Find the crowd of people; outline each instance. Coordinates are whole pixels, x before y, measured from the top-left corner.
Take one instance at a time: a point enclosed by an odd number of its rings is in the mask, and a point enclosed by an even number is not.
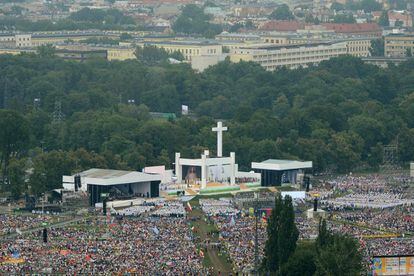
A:
[[[330,218],[328,221],[328,227],[333,231],[353,236],[359,240],[365,256],[367,264],[371,261],[373,256],[385,256],[405,254],[414,254],[414,241],[412,237],[414,230],[414,197],[409,187],[409,178],[405,175],[389,175],[369,174],[371,175],[355,176],[350,175],[337,177],[326,181],[319,185],[320,192],[327,195],[321,202],[323,207],[330,213]]]
[[[232,260],[235,271],[248,274],[250,272],[254,269],[255,251],[255,218],[248,216],[240,216],[234,217],[218,216],[213,218],[220,232],[222,240]],[[264,253],[264,246],[267,239],[266,224],[260,221],[258,225],[258,252],[259,260],[261,260]]]
[[[386,232],[401,234],[408,233],[414,233],[414,207],[410,206],[402,206],[398,207],[376,210],[370,208],[351,210],[343,210],[340,212],[334,212],[335,219],[359,225],[363,227],[367,227],[373,229],[377,229]]]
[[[383,238],[379,239],[368,239],[361,243],[364,249],[365,248],[367,252],[370,257],[375,256],[384,256],[407,255],[413,255],[414,251],[414,241],[410,238]]]
[[[220,215],[225,216],[229,216],[233,215],[234,216],[240,214],[240,210],[236,209],[233,205],[231,201],[229,200],[219,199],[221,200],[213,199],[201,199],[200,198],[199,203],[202,208],[203,211],[208,217]]]
[[[114,223],[107,224],[103,221],[97,220],[89,221],[63,228],[49,230],[47,243],[43,242],[41,234],[37,233],[26,235],[20,239],[0,242],[0,274],[36,274],[40,273],[61,274],[101,274],[108,275],[130,273],[138,273],[146,275],[186,275],[197,274],[203,271],[202,258],[196,248],[192,235],[185,218],[167,217],[156,218],[152,217],[144,218],[124,218]],[[8,256],[24,260],[23,264],[18,262]]]
[[[186,211],[181,201],[166,201],[157,206],[157,207],[155,211],[151,213],[151,216],[160,217],[185,217],[186,215]]]
[[[5,214],[0,214],[0,236],[15,233],[17,228],[17,231],[21,231],[41,226],[43,222],[44,223],[49,223],[56,220],[60,219],[59,217],[48,215],[39,215],[35,214],[31,215],[27,215]]]
[[[233,202],[223,199],[200,199],[200,205],[202,209],[206,214],[214,223],[219,231],[221,244],[225,247],[233,264],[234,270],[238,272],[247,274],[253,270],[255,257],[255,218],[236,208]],[[258,225],[258,254],[260,259],[262,258],[264,251],[264,245],[267,238],[266,225],[260,218]]]
[[[336,209],[349,207],[354,208],[379,208],[383,209],[388,208],[399,206],[409,206],[414,205],[414,199],[410,198],[404,198],[404,195],[402,193],[382,192],[367,192],[365,193],[352,193],[339,197],[325,200],[321,200],[321,204],[326,207],[330,209]]]
[[[153,206],[149,206],[143,205],[145,206],[138,205],[136,206],[132,206],[124,209],[118,210],[120,211],[115,211],[116,214],[122,216],[140,216],[143,214],[149,213],[151,211],[156,208]]]
[[[202,266],[204,253],[197,250],[200,241],[194,236],[186,212],[192,210],[191,205],[185,202],[160,199],[116,211],[116,219],[111,222],[98,218],[66,227],[49,230],[49,242],[43,243],[41,234],[36,232],[31,234],[19,236],[17,240],[0,242],[0,274],[12,272],[19,274],[43,273],[60,274],[91,274],[99,272],[104,274],[135,273],[154,275],[182,275],[208,273]],[[355,237],[359,242],[365,257],[365,264],[369,264],[373,256],[414,254],[414,242],[412,238],[414,231],[414,206],[406,201],[414,198],[409,193],[405,182],[389,184],[389,180],[377,175],[365,176],[350,176],[328,180],[314,189],[313,193],[322,199],[322,206],[327,212],[327,226],[330,231]],[[255,200],[254,192],[238,193],[235,198],[199,199],[200,208],[217,228],[220,242],[218,246],[225,249],[233,265],[234,271],[248,274],[253,270],[255,263],[255,231],[256,220],[249,208],[243,208],[238,202]],[[12,232],[17,228],[26,229],[37,227],[43,222],[56,219],[51,216],[30,216],[0,215],[0,235]],[[318,234],[318,221],[306,218],[306,211],[311,205],[308,198],[308,203],[295,204],[295,221],[299,231],[299,239],[315,239]],[[265,219],[261,218],[258,221],[258,254],[260,262],[264,253],[264,247],[267,236]],[[275,196],[273,192],[265,191],[258,193],[262,203]],[[388,205],[402,200],[406,200],[405,204]],[[15,260],[24,260],[19,265]]]

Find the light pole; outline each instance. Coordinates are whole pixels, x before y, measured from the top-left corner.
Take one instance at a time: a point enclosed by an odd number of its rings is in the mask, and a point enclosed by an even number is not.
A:
[[[255,275],[259,275],[258,272],[258,212],[258,193],[255,193],[255,249],[254,247],[255,253],[255,264],[254,268],[255,272]]]

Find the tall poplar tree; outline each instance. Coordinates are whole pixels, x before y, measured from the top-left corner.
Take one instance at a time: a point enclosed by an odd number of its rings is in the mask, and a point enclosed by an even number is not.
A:
[[[280,193],[275,198],[275,206],[269,219],[267,228],[268,238],[265,245],[265,256],[262,265],[262,271],[269,273],[277,273],[279,269],[289,258],[294,252],[296,248],[296,242],[299,234],[294,221],[294,214],[292,202],[292,198],[290,196],[286,196],[283,200]]]
[[[282,207],[280,223],[278,234],[279,252],[279,267],[286,263],[291,255],[295,252],[296,246],[297,241],[299,236],[299,232],[296,226],[295,221],[295,216],[292,202],[292,198],[289,196],[285,196]]]

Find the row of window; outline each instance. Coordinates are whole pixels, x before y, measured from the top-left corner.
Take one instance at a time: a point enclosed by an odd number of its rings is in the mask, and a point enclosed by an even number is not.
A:
[[[278,56],[282,57],[293,56],[299,56],[297,55],[304,56],[306,55],[315,56],[319,54],[339,53],[345,53],[346,51],[346,49],[328,49],[327,50],[323,50],[307,51],[301,52],[281,53],[269,54],[259,55],[255,55],[252,57],[257,58],[266,58]]]
[[[408,48],[412,48],[412,46],[386,46],[386,48],[385,46],[386,50],[392,49],[395,50],[404,50]]]
[[[359,46],[361,47],[357,46],[359,47],[349,47],[349,51],[368,51],[368,47],[366,46]]]
[[[199,49],[180,49],[166,48],[166,51],[170,53],[177,51],[183,54],[199,54]]]
[[[386,41],[385,43],[386,45],[391,44],[391,45],[393,44],[402,45],[400,44],[406,45],[410,45],[414,44],[414,40],[409,41],[407,40],[405,41]]]
[[[340,54],[339,53],[337,54],[327,55],[319,56],[305,57],[301,57],[282,59],[276,59],[261,61],[256,61],[260,63],[260,64],[275,63],[285,63],[287,62],[292,63],[292,62],[299,63],[308,63],[312,61],[314,62],[328,59],[332,57],[336,57]]]

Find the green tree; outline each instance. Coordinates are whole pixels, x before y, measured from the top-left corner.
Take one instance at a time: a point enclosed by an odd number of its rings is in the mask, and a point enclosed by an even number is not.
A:
[[[344,4],[338,2],[334,2],[334,4],[333,2],[330,8],[332,9],[330,10],[341,11],[346,9]]]
[[[33,172],[31,175],[29,180],[32,194],[39,195],[47,191],[62,187],[62,175],[70,175],[75,167],[75,162],[73,159],[69,159],[66,153],[62,151],[52,151],[40,154],[33,159]]]
[[[286,195],[283,201],[282,209],[281,214],[281,219],[278,234],[279,261],[279,265],[280,267],[285,264],[295,251],[297,241],[299,236],[299,232],[296,226],[295,221],[295,216],[292,202],[292,198],[290,196]]]
[[[399,20],[396,20],[394,24],[395,27],[403,27],[403,21]]]
[[[12,158],[10,161],[8,168],[9,177],[10,189],[13,198],[18,199],[26,190],[25,175],[26,177],[26,160],[24,159],[18,160],[20,159]]]
[[[48,45],[43,45],[38,47],[36,50],[36,51],[39,56],[39,57],[46,58],[50,58],[54,56],[56,52],[56,50],[54,46],[50,44],[46,44]]]
[[[352,14],[347,15],[345,14],[336,14],[333,19],[334,23],[356,23],[356,21]]]
[[[197,34],[202,35],[208,38],[212,38],[216,35],[222,32],[222,27],[219,25],[209,23],[210,17],[204,13],[203,9],[194,4],[187,4],[183,9],[179,17],[177,18],[172,27],[174,32],[178,33],[191,34]]]
[[[120,36],[120,40],[127,40],[132,39],[132,36],[130,34],[126,33],[122,33]]]
[[[383,10],[379,19],[379,25],[383,26],[384,27],[388,27],[389,25],[388,11],[384,10],[384,12]]]
[[[329,237],[328,242],[317,250],[316,261],[316,275],[358,275],[361,273],[362,265],[362,257],[359,251],[359,247],[357,241],[351,237],[338,234],[330,234]]]
[[[262,264],[262,270],[266,272],[272,272],[274,273],[278,271],[280,262],[279,257],[279,250],[280,252],[279,243],[279,234],[280,224],[283,206],[283,202],[281,194],[277,194],[275,200],[275,206],[272,210],[272,212],[268,222],[267,228],[268,238],[265,244],[265,252]]]
[[[379,39],[375,39],[371,40],[371,45],[369,49],[371,56],[378,57],[384,56],[384,39],[382,38],[377,38]]]
[[[287,263],[282,266],[280,271],[280,275],[293,276],[310,276],[314,275],[316,271],[315,256],[314,243],[308,244],[302,243],[304,244],[299,244],[294,253],[289,259]]]
[[[269,219],[267,230],[268,234],[268,239],[265,245],[265,256],[262,265],[262,270],[266,272],[274,273],[278,272],[281,267],[286,264],[289,258],[294,254],[299,233],[295,223],[294,213],[291,196],[286,196],[283,200],[280,194],[277,194],[275,201],[275,206]]]
[[[295,18],[290,10],[288,5],[284,4],[282,4],[273,11],[270,15],[270,19],[279,20],[292,20]]]
[[[7,179],[8,175],[8,171],[9,161],[12,156],[19,156],[22,152],[28,146],[27,143],[29,140],[29,130],[27,120],[21,115],[15,111],[7,110],[0,110],[0,151],[1,155],[0,168],[2,168],[3,181]]]
[[[315,261],[316,265],[316,275],[359,275],[362,268],[362,256],[359,250],[358,242],[353,238],[348,236],[335,233],[333,235],[327,228],[326,222],[324,219],[319,222],[319,234],[316,243],[316,257]]]
[[[168,58],[172,58],[177,60],[182,61],[184,60],[184,56],[181,52],[175,51],[171,53],[169,53],[165,50],[152,45],[144,45],[143,47],[139,46],[136,48],[135,52],[135,56],[136,56],[138,60],[147,65],[154,65],[162,63],[167,61]]]
[[[327,228],[326,220],[324,219],[320,219],[318,226],[318,236],[316,240],[317,249],[319,249],[325,247],[328,243],[330,238],[330,234]]]
[[[167,60],[168,56],[168,54],[164,49],[151,45],[145,45],[142,47],[138,46],[136,49],[135,54],[138,60],[142,62],[147,65],[155,65]]]

